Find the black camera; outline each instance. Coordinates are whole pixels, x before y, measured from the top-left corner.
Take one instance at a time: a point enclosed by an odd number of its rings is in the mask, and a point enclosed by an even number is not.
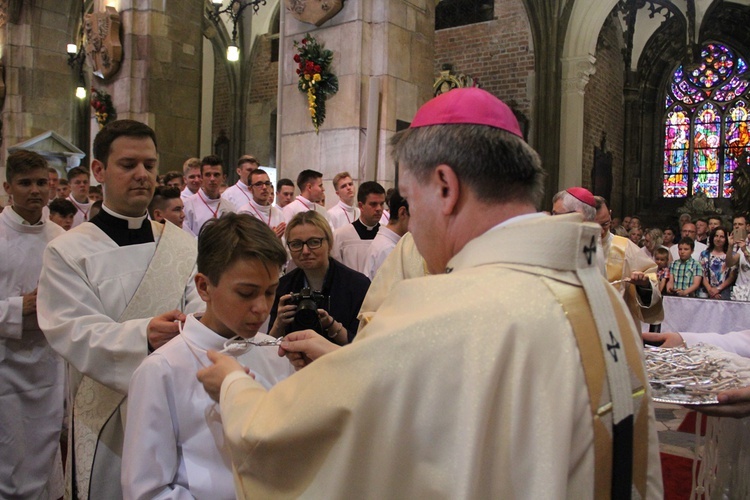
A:
[[[323,330],[317,310],[322,309],[328,310],[329,306],[329,297],[308,287],[304,287],[299,293],[292,293],[291,298],[288,303],[297,305],[297,309],[291,327],[291,331],[296,331],[308,329],[315,330],[318,334],[323,335]]]

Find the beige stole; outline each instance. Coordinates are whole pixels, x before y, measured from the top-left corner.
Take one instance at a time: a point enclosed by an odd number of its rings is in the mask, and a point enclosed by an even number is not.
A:
[[[121,498],[120,475],[126,401],[127,396],[115,391],[70,367],[71,394],[75,394],[71,418],[72,431],[69,437],[68,452],[66,498],[74,498],[71,478],[75,475],[77,498],[108,499]],[[193,238],[186,232],[170,223],[164,224],[151,223],[156,236],[161,233],[154,255],[134,295],[117,321],[122,322],[159,315],[182,304],[186,284],[192,273],[196,261],[197,251]],[[74,470],[72,475],[70,468],[71,464]]]

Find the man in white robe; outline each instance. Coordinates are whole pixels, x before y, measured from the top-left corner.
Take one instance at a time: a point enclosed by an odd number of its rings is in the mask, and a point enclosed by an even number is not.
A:
[[[295,200],[283,207],[283,215],[287,224],[297,213],[309,211],[314,211],[319,213],[325,217],[330,222],[329,217],[325,208],[318,203],[323,200],[325,189],[323,185],[322,173],[312,170],[306,169],[299,173],[297,180],[297,184],[300,190],[300,195],[297,196]]]
[[[232,358],[209,352],[215,365],[198,373],[209,393],[220,398],[224,427],[232,452],[239,495],[246,497],[274,496],[420,498],[600,498],[610,496],[662,497],[657,438],[637,335],[619,296],[604,282],[594,262],[596,226],[580,224],[577,214],[555,220],[533,212],[541,199],[543,172],[538,157],[525,142],[511,109],[480,88],[464,88],[444,93],[421,107],[409,128],[393,137],[394,160],[400,166],[400,193],[409,201],[413,238],[433,275],[401,281],[353,343],[316,359],[324,349],[310,331],[292,333],[281,348],[302,353],[294,362],[314,361],[267,393]]]
[[[252,195],[249,183],[250,173],[260,167],[258,162],[253,156],[245,155],[239,159],[236,171],[239,178],[235,184],[227,188],[221,195],[222,199],[227,200],[230,205],[239,208],[250,202]]]
[[[335,192],[339,198],[339,202],[333,207],[328,210],[329,218],[332,230],[335,230],[345,225],[352,223],[360,217],[359,208],[355,206],[355,193],[354,182],[348,172],[344,171],[335,175],[332,182],[334,186]]]
[[[90,180],[89,179],[89,172],[80,167],[75,167],[68,172],[67,175],[71,191],[67,199],[75,206],[77,210],[74,218],[72,227],[76,227],[90,218],[89,214],[92,204],[88,197]]]
[[[237,360],[251,370],[256,379],[266,390],[295,372],[288,359],[278,356],[274,338],[256,331],[268,315],[279,280],[279,270],[286,260],[286,251],[276,236],[257,220],[243,215],[229,215],[206,226],[199,242],[197,289],[206,302],[206,311],[198,316],[189,314],[180,334],[146,359],[135,372],[129,386],[128,417],[123,454],[122,485],[125,499],[188,498],[231,500],[235,498],[230,457],[224,441],[219,409],[195,377],[197,370],[210,364],[206,356],[207,350],[222,350],[229,339],[247,339],[258,344],[270,342],[269,346],[249,346],[236,352]],[[244,295],[234,294],[235,287]]]
[[[352,223],[344,225],[334,232],[334,241],[331,256],[348,267],[364,274],[367,258],[371,244],[381,228],[379,221],[381,219],[385,204],[385,189],[375,181],[366,181],[359,186],[357,197],[360,211],[360,217]]]
[[[393,189],[390,199],[390,206],[392,215],[387,226],[381,226],[369,249],[364,270],[364,274],[373,281],[379,269],[403,236],[408,230],[409,218],[408,203],[400,195],[397,189]]]
[[[237,207],[231,202],[221,197],[220,187],[226,178],[221,158],[215,155],[210,155],[203,158],[201,164],[202,185],[198,192],[187,199],[184,204],[185,219],[182,227],[197,237],[203,224],[210,219],[218,218],[225,213],[236,212]]]
[[[132,374],[150,351],[158,348],[178,333],[177,320],[184,320],[183,312],[193,312],[203,307],[193,282],[196,248],[192,237],[174,226],[146,220],[146,210],[154,191],[158,166],[155,133],[147,125],[130,120],[119,120],[106,125],[94,139],[93,175],[104,187],[104,207],[98,216],[50,242],[44,254],[44,264],[39,284],[38,315],[40,326],[50,344],[70,365],[72,414],[67,465],[67,498],[117,499],[121,497],[120,466],[127,390]]]
[[[251,197],[248,202],[240,206],[237,213],[245,213],[249,214],[265,223],[280,239],[284,234],[286,223],[282,211],[277,207],[269,203],[271,194],[273,191],[273,186],[267,173],[261,169],[255,169],[249,174],[249,178],[251,193]]]
[[[294,183],[290,179],[282,178],[277,181],[275,200],[275,206],[281,210],[287,205],[293,201],[294,197]]]
[[[198,158],[190,158],[183,163],[183,177],[185,186],[181,193],[181,196],[184,201],[198,192],[202,184],[201,167],[201,160]]]
[[[42,254],[49,241],[65,232],[61,227],[42,217],[49,193],[49,174],[45,160],[35,152],[21,150],[10,154],[7,160],[5,192],[13,198],[13,205],[0,213],[0,342],[0,485],[0,498],[58,499],[62,494],[62,466],[60,458],[60,435],[63,423],[64,375],[63,361],[50,347],[39,327],[36,316],[37,286],[42,266]]]

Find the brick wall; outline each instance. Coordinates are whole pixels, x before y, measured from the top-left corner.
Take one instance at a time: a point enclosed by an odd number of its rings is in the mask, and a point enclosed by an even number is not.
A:
[[[445,63],[452,63],[455,73],[462,73],[478,79],[481,87],[506,102],[514,101],[514,107],[525,114],[527,118],[531,118],[531,97],[528,83],[534,70],[534,54],[528,18],[522,0],[495,0],[495,19],[491,21],[437,31],[435,35],[435,59],[434,70],[436,78]]]
[[[279,61],[271,62],[271,56],[273,35],[265,34],[257,37],[254,44],[251,59],[251,88],[246,110],[246,133],[245,150],[254,154],[263,165],[276,166],[275,141],[275,125],[270,116],[276,108],[278,87]]]
[[[624,84],[624,62],[621,54],[622,34],[614,18],[610,16],[602,27],[597,44],[596,57],[596,71],[591,77],[585,91],[583,153],[583,187],[591,188],[591,175],[594,159],[594,147],[600,145],[602,131],[607,133],[607,150],[613,153],[612,175],[613,179],[610,208],[615,212],[615,216],[621,216],[619,202],[622,194],[624,118],[623,92]]]
[[[228,74],[226,65],[228,64],[225,57],[215,57],[214,70],[214,101],[212,131],[212,152],[217,138],[219,137],[221,130],[224,130],[226,136],[231,138],[231,113],[232,99]]]
[[[278,62],[271,62],[271,55],[272,35],[268,34],[264,34],[257,38],[253,49],[253,55],[251,63],[252,71],[251,82],[251,93],[249,99],[249,103],[257,103],[269,101],[276,101],[278,85]]]

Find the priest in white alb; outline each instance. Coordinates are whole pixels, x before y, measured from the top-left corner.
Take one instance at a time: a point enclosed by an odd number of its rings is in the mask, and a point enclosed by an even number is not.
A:
[[[432,275],[399,282],[352,344],[338,348],[308,331],[290,333],[282,347],[302,370],[267,392],[232,359],[214,352],[208,356],[216,364],[197,373],[209,393],[220,400],[224,428],[232,454],[238,493],[242,498],[295,497],[340,498],[601,498],[662,498],[658,444],[639,338],[619,295],[605,281],[596,266],[598,226],[582,223],[578,214],[553,219],[535,211],[541,200],[544,173],[538,156],[525,142],[512,110],[495,97],[476,87],[443,93],[420,108],[408,129],[392,137],[394,160],[399,166],[399,188],[410,207],[412,233]]]
[[[215,155],[208,155],[201,160],[201,168],[202,186],[196,193],[188,198],[184,203],[185,219],[182,227],[197,237],[203,224],[210,219],[218,218],[226,212],[236,212],[237,207],[230,201],[221,197],[220,188],[226,177],[221,158]]]
[[[158,158],[155,133],[147,125],[131,120],[118,120],[107,125],[95,136],[92,172],[104,189],[104,207],[98,215],[51,242],[44,254],[44,265],[39,284],[38,313],[39,323],[49,343],[70,365],[71,430],[67,463],[67,498],[116,499],[121,497],[120,470],[127,391],[131,376],[150,351],[155,350],[179,332],[177,321],[185,320],[184,312],[196,312],[203,304],[194,286],[196,247],[194,238],[169,222],[162,224],[147,220],[146,210],[154,191],[158,169]]]
[[[364,274],[370,246],[381,228],[379,221],[382,216],[385,204],[385,190],[379,183],[372,181],[367,181],[360,184],[357,195],[358,204],[361,216],[350,224],[346,224],[334,232],[334,243],[331,253],[332,257],[348,267]]]
[[[379,269],[404,235],[408,232],[409,216],[408,204],[400,194],[397,188],[391,192],[390,202],[391,216],[386,226],[381,225],[378,232],[369,248],[363,272],[372,282]]]
[[[13,205],[4,209],[0,215],[0,318],[0,437],[0,498],[58,499],[62,494],[63,481],[60,448],[60,438],[63,422],[64,372],[63,360],[49,346],[37,322],[37,286],[42,266],[42,255],[48,243],[65,232],[61,227],[43,217],[49,194],[49,174],[46,161],[36,152],[20,150],[9,154],[6,164],[6,180],[3,184],[5,191],[13,200]]]

